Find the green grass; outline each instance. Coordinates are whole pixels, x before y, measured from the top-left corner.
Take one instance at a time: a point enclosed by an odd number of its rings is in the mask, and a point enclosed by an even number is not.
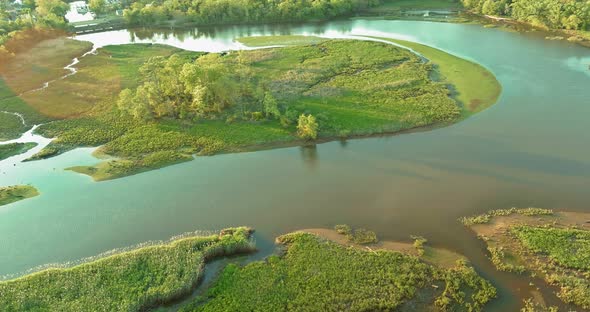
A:
[[[26,104],[21,98],[17,97],[13,90],[6,84],[5,80],[0,77],[0,111],[19,113],[24,116],[27,126],[23,125],[19,117],[11,114],[0,113],[0,139],[12,139],[18,137],[29,129],[31,125],[47,122],[50,118],[41,114],[32,107]]]
[[[458,220],[466,226],[470,226],[478,224],[485,224],[490,222],[494,217],[503,216],[509,216],[515,214],[526,216],[550,216],[554,214],[553,209],[535,208],[531,207],[527,208],[513,208],[507,209],[501,209],[491,210],[486,213],[474,216],[468,217],[462,217]]]
[[[265,261],[254,262],[243,267],[228,265],[206,293],[181,310],[185,312],[192,311],[372,311],[393,311],[415,300],[426,301],[425,305],[451,311],[480,311],[487,302],[496,296],[495,289],[486,281],[477,275],[473,269],[462,263],[451,269],[442,269],[426,264],[415,257],[389,251],[368,251],[355,248],[348,248],[307,233],[295,233],[280,237],[279,241],[287,246],[286,254],[279,256],[271,256]]]
[[[429,10],[427,9],[436,10],[456,10],[464,8],[458,0],[385,0],[382,4],[373,8],[368,9],[369,12],[391,11],[394,10]]]
[[[4,113],[0,112],[0,141],[12,140],[18,138],[23,133],[27,131],[27,127],[23,125],[21,119],[17,116],[12,114]]]
[[[242,37],[235,40],[249,47],[259,47],[279,45],[282,46],[305,45],[310,44],[318,44],[329,39],[312,36],[294,35],[280,35],[278,36],[264,36]]]
[[[10,157],[24,153],[33,148],[37,146],[37,143],[29,142],[31,143],[14,143],[2,145],[0,145],[0,160],[3,160]]]
[[[297,139],[293,134],[294,130],[282,128],[277,121],[266,121],[262,123],[257,123],[237,122],[228,124],[222,121],[205,121],[192,126],[188,131],[191,134],[198,137],[208,137],[217,140],[233,147],[262,144],[269,142],[291,141]],[[162,127],[167,130],[169,125]]]
[[[29,198],[31,198],[40,195],[36,188],[28,185],[17,185],[15,186],[0,187],[0,206],[6,205],[12,203]]]
[[[560,265],[569,268],[584,270],[590,270],[590,231],[572,229],[550,228],[545,228],[526,226],[516,226],[511,229],[512,233],[519,239],[524,246],[538,253],[546,254],[551,259]]]
[[[145,247],[133,251],[125,252],[66,269],[50,269],[14,280],[0,283],[0,310],[7,311],[142,311],[171,301],[189,294],[202,278],[205,264],[209,261],[219,257],[253,251],[250,239],[251,230],[246,228],[236,228],[222,231],[220,235],[182,238],[168,244]]]
[[[489,70],[478,64],[458,57],[440,50],[428,46],[413,42],[403,40],[384,38],[377,38],[398,44],[409,48],[426,57],[429,61],[435,65],[437,70],[440,75],[439,79],[451,85],[454,90],[454,95],[458,101],[462,104],[464,116],[468,116],[481,111],[496,103],[502,89],[500,84]]]

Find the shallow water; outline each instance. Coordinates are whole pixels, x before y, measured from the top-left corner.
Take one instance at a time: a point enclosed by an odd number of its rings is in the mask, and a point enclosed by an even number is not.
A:
[[[411,234],[426,236],[431,243],[466,254],[480,271],[500,288],[502,298],[490,306],[494,310],[515,310],[521,297],[530,297],[528,280],[494,271],[483,253],[484,246],[456,221],[458,217],[500,208],[532,206],[589,212],[590,156],[588,117],[590,113],[590,75],[588,69],[590,50],[567,42],[543,40],[544,34],[521,34],[463,24],[399,21],[354,20],[308,25],[242,26],[194,30],[174,33],[159,33],[119,31],[78,36],[99,46],[132,42],[160,42],[191,50],[214,51],[241,48],[232,38],[261,34],[312,34],[325,36],[372,35],[415,40],[475,61],[489,68],[503,85],[503,91],[498,103],[489,109],[453,126],[426,132],[322,144],[315,147],[300,147],[198,158],[194,161],[118,180],[94,183],[89,177],[61,170],[70,166],[97,163],[90,155],[92,149],[78,149],[55,158],[38,162],[0,165],[0,185],[31,183],[41,191],[40,196],[0,208],[0,275],[16,273],[45,263],[69,261],[149,240],[162,239],[194,229],[210,230],[237,225],[248,225],[257,229],[257,243],[264,250],[270,250],[274,236],[300,228],[327,227],[340,223],[373,229],[384,239],[407,240]],[[554,303],[556,298],[548,296],[549,302]]]

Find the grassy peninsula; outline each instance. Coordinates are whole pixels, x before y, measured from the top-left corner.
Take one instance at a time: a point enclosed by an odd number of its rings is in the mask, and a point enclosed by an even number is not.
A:
[[[77,146],[102,146],[96,154],[118,157],[91,167],[76,167],[71,170],[88,174],[98,181],[120,177],[192,159],[191,154],[208,155],[223,152],[236,152],[288,144],[296,145],[311,139],[322,141],[333,139],[395,132],[423,126],[451,123],[461,118],[462,110],[452,98],[446,84],[431,79],[433,68],[410,51],[383,43],[354,40],[328,40],[310,37],[298,39],[293,46],[222,54],[193,53],[159,45],[129,45],[106,47],[81,60],[77,74],[53,84],[43,92],[55,97],[63,89],[73,90],[68,94],[71,111],[87,105],[82,118],[71,118],[45,125],[38,130],[46,136],[58,138],[35,158],[54,155]],[[92,101],[72,97],[80,94],[82,88],[88,92],[96,87],[98,96]],[[109,88],[94,86],[98,73],[110,81]],[[284,38],[266,38],[272,42],[284,42]],[[171,79],[170,72],[181,72]],[[63,116],[64,109],[55,107]]]
[[[37,146],[37,143],[31,142],[27,143],[12,143],[8,144],[0,145],[0,160],[3,160],[10,157],[24,153],[33,148]]]
[[[564,302],[575,306],[571,308],[590,309],[590,226],[587,221],[590,217],[589,213],[557,212],[547,209],[530,208],[522,209],[511,209],[495,210],[485,214],[460,220],[486,243],[490,258],[498,270],[540,277],[548,284],[556,287],[556,295]]]
[[[76,74],[51,82],[47,88],[0,101],[0,109],[16,111],[33,120],[57,120],[39,127],[37,131],[44,136],[57,138],[29,161],[51,157],[80,146],[101,146],[96,152],[97,157],[109,159],[94,166],[73,167],[69,169],[92,176],[97,181],[118,178],[190,160],[194,154],[201,155],[252,150],[345,138],[397,132],[419,127],[449,124],[492,105],[501,90],[492,74],[478,65],[421,45],[411,47],[432,60],[425,64],[420,57],[407,49],[384,43],[358,40],[330,40],[316,37],[278,36],[240,39],[245,43],[255,45],[279,45],[283,47],[224,53],[195,53],[163,45],[141,44],[107,46],[81,59]],[[60,54],[60,46],[45,53],[34,52],[47,50],[47,43],[43,43],[28,56],[17,56],[9,74],[3,75],[6,94],[41,64],[48,64],[45,79],[62,77],[65,60]],[[71,43],[69,39],[60,39],[60,45],[81,53],[89,49],[86,43]],[[35,63],[28,62],[35,55]],[[461,76],[456,70],[465,70]]]
[[[0,187],[0,206],[5,205],[25,199],[34,197],[39,195],[37,189],[32,186],[26,185],[18,185],[14,186]]]
[[[406,309],[411,310],[423,310],[436,309],[452,311],[480,311],[486,303],[497,295],[495,289],[463,261],[459,261],[451,268],[443,268],[425,263],[419,257],[375,247],[366,248],[348,247],[315,234],[298,232],[279,237],[277,241],[285,246],[284,254],[271,256],[267,260],[254,262],[242,267],[231,264],[226,267],[215,282],[203,295],[180,311],[258,310],[267,311],[365,311]]]
[[[166,303],[190,293],[202,278],[204,267],[208,261],[220,257],[253,251],[253,246],[250,237],[252,231],[247,228],[234,228],[221,231],[219,235],[186,237],[167,244],[151,246],[111,256],[67,269],[50,269],[10,281],[0,282],[0,306],[7,311],[141,311]]]

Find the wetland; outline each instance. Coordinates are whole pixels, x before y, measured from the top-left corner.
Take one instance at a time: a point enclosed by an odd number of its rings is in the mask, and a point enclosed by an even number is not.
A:
[[[83,166],[87,170],[101,162],[91,155],[96,149],[74,147],[103,145],[108,141],[100,140],[58,146],[53,158],[2,166],[1,185],[32,184],[42,192],[40,196],[0,208],[0,229],[3,238],[0,273],[13,276],[39,265],[77,260],[115,248],[168,237],[190,229],[217,229],[244,224],[256,228],[257,247],[268,255],[274,248],[274,238],[301,228],[331,227],[336,222],[374,230],[383,240],[409,241],[410,235],[424,236],[431,244],[466,256],[479,274],[496,286],[499,297],[486,306],[493,310],[514,309],[533,293],[541,293],[549,307],[561,302],[552,289],[529,285],[529,277],[499,273],[485,255],[485,247],[456,220],[460,217],[513,206],[557,207],[573,211],[586,211],[588,198],[585,188],[590,177],[587,146],[579,143],[587,140],[586,123],[589,74],[585,65],[590,59],[588,50],[571,43],[547,41],[540,33],[518,34],[476,25],[401,21],[355,20],[314,24],[223,27],[177,33],[162,31],[149,34],[127,30],[77,37],[101,49],[80,59],[77,74],[49,84],[42,96],[33,93],[1,100],[0,109],[23,114],[28,126],[62,118],[68,120],[49,123],[38,131],[48,137],[67,137],[62,130],[94,134],[106,117],[95,112],[106,103],[95,102],[95,92],[59,94],[59,85],[87,85],[77,90],[90,90],[97,64],[110,53],[114,66],[99,66],[111,80],[98,91],[109,95],[111,106],[122,87],[133,88],[138,66],[131,69],[137,53],[130,57],[126,46],[112,44],[155,43],[148,47],[136,45],[139,51],[167,56],[177,53],[190,58],[195,52],[218,52],[244,46],[235,39],[256,35],[310,35],[351,40],[350,35],[393,40],[436,62],[430,51],[442,59],[458,56],[462,61],[445,68],[439,60],[440,79],[462,79],[466,87],[479,79],[459,74],[462,67],[477,64],[497,78],[503,89],[499,96],[498,86],[473,90],[491,93],[488,97],[464,91],[453,95],[463,104],[451,123],[401,135],[354,139],[343,138],[314,146],[293,147],[204,157],[120,179],[96,183],[87,177],[64,169]],[[276,270],[289,270],[282,264],[290,258],[269,258],[268,262],[224,269],[217,284],[231,278],[237,281],[254,270],[263,270],[271,279]],[[215,286],[206,298],[211,306],[231,297],[238,289]],[[291,236],[292,247],[302,243],[313,246],[315,237],[299,234]],[[54,102],[60,109],[42,104],[44,98],[67,96],[68,101]],[[77,57],[93,49],[90,45],[78,43]],[[72,61],[66,58],[53,67],[58,70]],[[524,237],[537,237],[544,233],[522,231]],[[362,43],[405,52],[379,43]],[[91,120],[80,128],[79,115]],[[79,242],[70,246],[58,243],[67,239]],[[247,128],[237,130],[241,135],[254,133]],[[292,261],[307,260],[293,252]],[[165,122],[169,132],[179,126]],[[30,150],[37,154],[47,143]],[[125,68],[117,67],[116,62],[131,64]],[[363,258],[351,251],[349,257]],[[171,45],[183,51],[156,44]],[[256,56],[259,51],[244,51]]]

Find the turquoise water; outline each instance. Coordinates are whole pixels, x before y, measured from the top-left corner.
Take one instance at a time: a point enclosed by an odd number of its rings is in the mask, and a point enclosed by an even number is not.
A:
[[[590,113],[590,50],[567,42],[543,40],[544,34],[521,34],[463,24],[399,21],[354,20],[310,25],[276,26],[246,26],[187,31],[174,34],[133,33],[128,30],[79,36],[100,45],[134,41],[166,43],[192,50],[216,51],[241,47],[232,40],[241,36],[263,34],[311,34],[329,36],[374,35],[414,40],[478,62],[491,70],[502,84],[503,91],[498,103],[487,110],[453,126],[436,130],[395,136],[333,142],[305,148],[296,147],[248,153],[200,157],[194,161],[118,180],[94,183],[89,177],[62,170],[68,166],[97,163],[90,155],[92,149],[78,149],[55,158],[38,162],[0,164],[0,185],[31,183],[41,191],[40,196],[0,208],[0,275],[17,273],[43,264],[70,261],[150,240],[163,239],[186,231],[219,229],[227,226],[246,225],[256,228],[258,245],[264,250],[269,249],[276,235],[301,228],[328,227],[341,223],[373,229],[384,239],[408,240],[410,235],[422,235],[435,245],[449,248],[468,255],[479,271],[494,281],[504,297],[492,307],[500,310],[515,307],[519,297],[530,297],[528,279],[495,272],[483,254],[483,245],[456,221],[458,217],[483,212],[489,209],[530,206],[580,211],[590,211],[590,152],[588,124]],[[543,290],[551,302],[556,301]]]

